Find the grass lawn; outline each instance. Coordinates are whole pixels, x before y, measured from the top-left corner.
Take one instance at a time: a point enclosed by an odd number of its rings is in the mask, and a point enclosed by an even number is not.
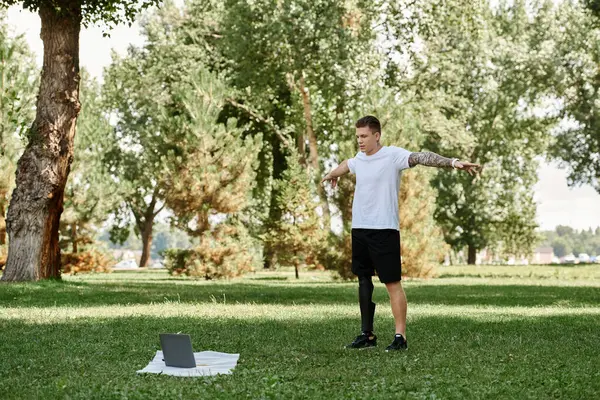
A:
[[[374,350],[352,351],[341,348],[357,334],[360,326],[356,284],[336,282],[325,272],[302,272],[300,281],[293,280],[293,272],[261,272],[231,281],[209,282],[170,277],[163,271],[123,272],[67,277],[61,282],[42,282],[31,284],[0,284],[0,399],[22,398],[119,399],[224,398],[325,398],[380,399],[488,398],[543,399],[550,398],[597,399],[600,395],[600,266],[580,267],[457,267],[439,268],[439,279],[405,281],[409,305],[408,352],[389,354],[383,351],[393,335],[393,320],[383,285],[377,284],[375,298],[378,304],[375,325],[381,344]],[[200,379],[138,374],[134,372],[144,367],[159,348],[158,332],[190,332],[195,351],[210,350],[241,354],[240,361],[233,374]]]

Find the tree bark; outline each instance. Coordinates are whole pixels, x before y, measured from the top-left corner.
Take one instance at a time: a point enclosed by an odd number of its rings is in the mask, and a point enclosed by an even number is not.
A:
[[[207,210],[203,210],[197,213],[196,225],[196,229],[194,231],[194,236],[200,237],[201,236],[208,230],[210,229],[209,215],[209,211]]]
[[[0,201],[0,245],[5,245],[6,243],[6,225],[5,212],[6,214],[4,199]]]
[[[158,213],[163,209],[164,205],[160,207],[156,210],[158,199],[160,195],[160,191],[157,185],[154,189],[150,203],[147,207],[143,215],[142,215],[136,210],[132,210],[142,239],[142,254],[140,260],[139,267],[142,268],[147,266],[150,256],[153,234],[153,228],[154,220]]]
[[[72,223],[71,228],[72,232],[72,249],[73,253],[77,253],[78,251],[78,246],[77,229],[77,225],[76,223]]]
[[[153,219],[148,219],[150,220],[145,221],[143,230],[142,231],[142,253],[139,266],[140,268],[147,267],[150,257],[151,248],[153,236]]]
[[[309,166],[313,169],[317,190],[321,203],[323,214],[323,221],[324,225],[327,230],[331,230],[330,222],[331,220],[328,199],[324,188],[321,184],[321,180],[318,155],[318,144],[315,132],[314,133],[312,118],[312,112],[310,100],[310,95],[307,88],[305,86],[304,77],[302,76],[299,82],[299,89],[301,93],[303,101],[304,116],[306,125],[306,134],[309,140],[309,152],[310,150]]]
[[[81,21],[80,3],[67,0],[57,0],[53,4],[42,2],[39,9],[41,21],[41,36],[44,46],[44,58],[35,120],[30,128],[28,145],[18,163],[16,175],[16,187],[13,192],[6,220],[9,243],[7,264],[2,281],[28,281],[49,278],[60,278],[59,222],[63,207],[63,194],[73,156],[73,145],[77,115],[80,109],[79,94],[79,37]],[[59,15],[54,7],[62,9]]]
[[[470,265],[475,265],[476,263],[476,254],[477,250],[474,246],[470,245],[468,247],[468,258],[467,263]]]
[[[299,82],[299,89],[302,97],[303,105],[304,116],[306,127],[306,137],[308,137],[309,143],[309,152],[310,150],[309,165],[313,168],[318,170],[318,153],[317,140],[314,132],[312,118],[312,113],[310,101],[310,95],[307,88],[305,86],[304,77],[302,76]]]

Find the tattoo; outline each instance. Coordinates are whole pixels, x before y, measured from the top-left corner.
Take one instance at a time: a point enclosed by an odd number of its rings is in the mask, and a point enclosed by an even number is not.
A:
[[[444,157],[432,152],[414,152],[409,157],[409,165],[411,168],[417,165],[421,165],[435,167],[452,167],[452,159]]]

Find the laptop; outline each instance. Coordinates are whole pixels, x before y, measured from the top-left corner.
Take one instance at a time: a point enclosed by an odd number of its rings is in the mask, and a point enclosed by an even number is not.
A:
[[[175,334],[161,333],[159,336],[165,364],[167,366],[183,368],[195,368],[196,364],[193,352],[190,335],[184,334]]]

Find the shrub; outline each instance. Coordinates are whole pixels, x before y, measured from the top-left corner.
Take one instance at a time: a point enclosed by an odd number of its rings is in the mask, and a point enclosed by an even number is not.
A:
[[[261,260],[255,248],[253,240],[249,235],[245,227],[239,224],[229,224],[225,223],[217,226],[213,231],[206,232],[200,239],[200,244],[193,249],[170,249],[163,252],[166,267],[172,275],[184,275],[208,279],[233,278],[252,271],[261,265]]]
[[[98,249],[91,248],[75,253],[62,253],[61,256],[62,272],[66,274],[72,274],[96,272],[112,272],[112,266],[114,265],[114,261],[111,255]]]
[[[0,271],[2,271],[3,270],[6,263],[8,250],[6,245],[0,245]]]

